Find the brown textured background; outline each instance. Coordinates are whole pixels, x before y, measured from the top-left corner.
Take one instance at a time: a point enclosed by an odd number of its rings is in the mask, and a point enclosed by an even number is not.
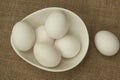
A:
[[[114,33],[120,40],[120,0],[0,0],[0,80],[120,80],[120,52],[119,50],[118,54],[112,57],[106,57],[102,55],[96,50],[94,42],[94,38],[95,34],[97,31],[105,29],[110,31]],[[12,28],[15,23],[31,13],[37,10],[47,7],[52,7],[50,6],[54,6],[66,8],[71,10],[77,14],[82,18],[86,25],[88,29],[90,37],[90,46],[88,52],[88,53],[82,63],[80,64],[75,68],[69,71],[60,73],[53,73],[44,71],[32,66],[24,61],[16,55],[16,54],[13,50],[10,44],[10,36]]]

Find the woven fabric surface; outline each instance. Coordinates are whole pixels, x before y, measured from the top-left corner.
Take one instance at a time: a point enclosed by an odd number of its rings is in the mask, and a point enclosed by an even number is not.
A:
[[[107,30],[113,32],[119,39],[120,41],[120,0],[0,0],[0,80],[120,80],[120,52],[119,50],[118,54],[112,57],[106,57],[100,54],[97,50],[94,43],[94,37],[96,33],[100,30]],[[15,23],[19,21],[25,17],[26,16],[33,12],[47,7],[62,7],[70,10],[74,12],[79,16],[80,16],[85,23],[87,27],[89,33],[90,39],[90,43],[88,52],[84,60],[78,66],[73,69],[69,71],[59,73],[55,73],[44,71],[33,66],[29,64],[16,55],[16,54],[12,48],[10,42],[10,37],[12,29]]]

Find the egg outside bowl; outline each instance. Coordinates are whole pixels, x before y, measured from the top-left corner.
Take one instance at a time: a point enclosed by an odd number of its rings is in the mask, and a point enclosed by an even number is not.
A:
[[[26,22],[24,23],[27,23],[33,27],[33,29],[35,29],[39,26],[44,24],[48,15],[52,12],[56,11],[57,10],[63,11],[66,15],[68,19],[68,23],[70,28],[69,31],[69,32],[77,37],[80,41],[81,45],[81,49],[77,56],[73,58],[69,59],[62,59],[61,63],[57,66],[53,68],[51,68],[45,67],[39,64],[36,60],[33,54],[33,50],[32,49],[26,52],[22,52],[16,49],[13,43],[12,38],[12,34],[11,37],[11,44],[14,50],[17,54],[20,57],[25,61],[32,65],[41,69],[44,70],[52,72],[61,72],[69,70],[77,66],[84,58],[87,53],[87,52],[89,45],[89,37],[87,29],[84,23],[81,18],[71,11],[63,8],[55,7],[51,7],[49,8],[45,8],[37,11],[29,15],[20,21]]]

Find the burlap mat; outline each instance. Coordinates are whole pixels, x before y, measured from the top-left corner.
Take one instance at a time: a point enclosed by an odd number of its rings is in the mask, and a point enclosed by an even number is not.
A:
[[[105,29],[110,31],[114,33],[120,40],[120,0],[0,0],[0,80],[120,80],[120,52],[119,50],[118,54],[112,57],[106,57],[102,55],[96,50],[94,42],[94,37],[97,31]],[[71,10],[77,14],[82,18],[86,25],[89,32],[90,38],[90,46],[87,54],[84,60],[75,68],[69,71],[60,73],[53,73],[44,71],[32,66],[24,61],[16,55],[16,54],[13,50],[10,44],[10,39],[11,31],[13,27],[14,24],[19,21],[26,16],[35,11],[46,7],[52,7],[50,6],[54,6],[66,8]]]

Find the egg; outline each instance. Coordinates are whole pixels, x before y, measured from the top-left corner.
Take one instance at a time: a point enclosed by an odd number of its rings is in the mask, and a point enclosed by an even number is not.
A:
[[[47,42],[53,44],[54,43],[54,39],[53,39],[50,37],[48,35],[46,31],[44,26],[43,25],[39,26],[36,30],[36,42]]]
[[[68,31],[68,27],[67,23],[68,25],[67,20],[65,14],[61,11],[54,11],[56,12],[52,12],[47,18],[46,22],[45,23],[45,27],[47,32],[49,36],[55,39],[58,39],[63,37]]]
[[[55,46],[49,43],[43,42],[39,43],[37,43],[34,47],[34,55],[37,61],[42,65],[46,67],[54,67],[58,65],[60,63],[61,59],[61,55],[60,51],[55,48]]]
[[[12,32],[12,40],[14,45],[18,50],[23,51],[27,51],[32,48],[35,42],[35,33],[31,26],[30,26],[27,24],[23,22],[17,22],[14,26]]]
[[[112,33],[108,31],[103,30],[103,31],[96,32],[98,33],[95,35],[95,43],[96,47],[100,53],[106,56],[111,56],[115,55],[118,51],[120,47],[120,44],[118,38]]]
[[[55,46],[61,51],[62,57],[67,58],[71,58],[76,56],[80,50],[80,42],[78,38],[77,40],[77,38],[73,36],[68,34],[69,35],[67,35],[64,37],[55,41]]]

